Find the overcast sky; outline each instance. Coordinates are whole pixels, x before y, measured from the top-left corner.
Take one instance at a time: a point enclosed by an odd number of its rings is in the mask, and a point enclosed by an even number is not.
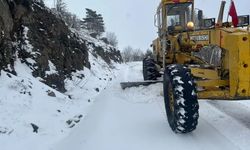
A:
[[[64,0],[67,4],[68,11],[72,12],[76,14],[82,19],[85,15],[85,8],[89,8],[98,11],[96,12],[102,14],[105,22],[106,31],[115,32],[118,38],[119,43],[119,47],[121,50],[125,47],[129,45],[135,48],[139,48],[145,50],[149,47],[153,39],[157,36],[156,32],[156,28],[154,26],[154,16],[155,12],[160,0]],[[204,15],[210,18],[218,16],[221,0],[195,0],[195,7],[204,10]],[[235,4],[237,9],[238,15],[250,14],[250,0],[235,0]],[[51,6],[53,4],[53,0],[45,0],[46,3]],[[227,0],[226,11],[227,14],[230,3],[230,0]]]

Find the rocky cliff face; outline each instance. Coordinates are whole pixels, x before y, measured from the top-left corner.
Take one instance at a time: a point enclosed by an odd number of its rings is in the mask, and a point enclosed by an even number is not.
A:
[[[13,62],[14,62],[13,58],[14,54],[12,47],[13,31],[14,22],[12,16],[10,9],[10,7],[8,1],[1,1],[0,4],[0,69],[7,68],[8,68],[8,64],[13,67]],[[12,69],[10,68],[9,68],[10,70]]]
[[[89,43],[94,48],[93,52],[101,56],[108,64],[112,61],[117,62],[121,62],[120,52],[114,48],[110,47],[106,50],[102,47],[81,38],[76,33],[71,31],[64,22],[53,15],[50,10],[28,0],[0,0],[0,34],[1,32],[0,41],[0,68],[11,73],[15,74],[14,63],[16,59],[20,59],[22,63],[26,63],[32,70],[35,77],[41,77],[46,84],[62,92],[65,92],[64,83],[65,78],[70,77],[71,73],[77,70],[83,70],[84,67],[91,68],[88,58]]]

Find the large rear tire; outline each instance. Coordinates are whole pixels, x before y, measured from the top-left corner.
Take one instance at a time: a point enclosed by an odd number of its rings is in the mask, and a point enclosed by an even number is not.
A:
[[[161,76],[158,70],[157,71],[157,67],[154,60],[151,58],[147,58],[149,57],[143,59],[143,74],[144,80],[156,80],[157,78],[157,77]]]
[[[164,74],[164,95],[165,107],[169,124],[172,130],[176,133],[188,133],[196,129],[196,127],[198,124],[199,113],[198,111],[199,107],[197,97],[197,93],[196,86],[193,79],[189,69],[186,67],[182,65],[176,64],[178,65],[171,65],[167,67],[166,68]]]

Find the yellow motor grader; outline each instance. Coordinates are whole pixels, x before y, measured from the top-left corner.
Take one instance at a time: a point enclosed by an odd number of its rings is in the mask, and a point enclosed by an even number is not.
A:
[[[153,49],[153,57],[146,57],[143,61],[143,75],[146,82],[143,82],[142,85],[158,82],[157,78],[161,76],[160,72],[163,72],[163,88],[165,107],[169,124],[172,130],[177,133],[187,133],[195,130],[198,123],[199,114],[198,111],[199,107],[198,103],[198,99],[225,100],[239,100],[250,99],[250,52],[249,15],[237,16],[237,24],[230,22],[223,22],[225,1],[222,1],[217,21],[213,18],[203,18],[203,12],[194,8],[194,0],[161,0],[155,16],[155,24],[158,29],[158,38],[154,40],[152,45]],[[210,54],[210,59],[204,59],[202,55],[198,55],[200,51]],[[219,51],[215,57],[214,47],[219,47]],[[212,64],[211,61],[213,57],[217,59],[217,64]],[[131,83],[127,84],[124,83],[122,87],[131,86]],[[140,86],[140,83],[135,84]]]

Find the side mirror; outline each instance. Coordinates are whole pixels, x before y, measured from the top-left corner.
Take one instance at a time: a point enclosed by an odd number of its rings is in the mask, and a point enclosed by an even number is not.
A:
[[[198,20],[202,20],[203,18],[203,11],[202,10],[198,10]]]

